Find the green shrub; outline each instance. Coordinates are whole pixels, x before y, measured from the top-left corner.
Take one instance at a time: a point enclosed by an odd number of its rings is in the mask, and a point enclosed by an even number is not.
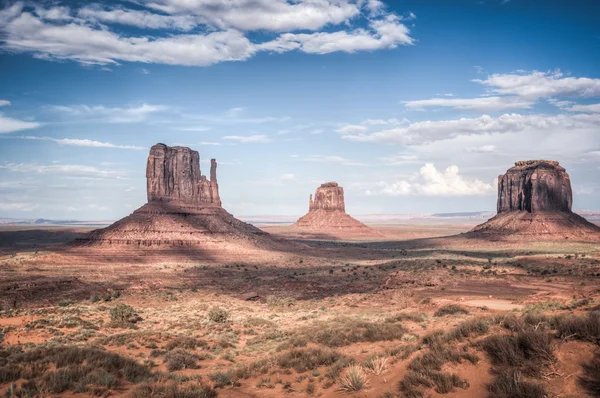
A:
[[[434,314],[434,316],[439,317],[447,315],[468,314],[469,314],[470,311],[464,307],[457,304],[448,304],[439,308]]]
[[[126,304],[120,303],[113,307],[110,311],[110,317],[113,322],[120,324],[129,324],[138,322],[140,319],[133,308]]]

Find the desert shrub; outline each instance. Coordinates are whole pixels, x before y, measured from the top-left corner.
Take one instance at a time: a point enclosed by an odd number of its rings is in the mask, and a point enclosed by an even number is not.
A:
[[[213,382],[215,388],[230,387],[240,385],[237,381],[237,377],[233,371],[228,371],[226,372],[216,372],[209,375],[209,379]]]
[[[588,391],[591,395],[596,396],[600,396],[600,353],[596,352],[592,360],[588,363],[582,365],[583,369],[583,375],[579,377],[579,384]]]
[[[508,335],[495,335],[487,337],[483,342],[483,348],[487,353],[494,365],[509,368],[515,368],[533,376],[538,375],[542,369],[542,367],[555,361],[555,347],[551,335],[545,331],[533,329],[525,329],[516,334]]]
[[[390,323],[394,323],[408,320],[414,322],[418,323],[423,322],[427,319],[427,315],[423,313],[417,312],[409,312],[405,313],[400,313],[396,315],[390,317],[386,319],[386,322]]]
[[[176,348],[193,349],[199,347],[208,347],[208,343],[204,340],[198,339],[193,337],[183,336],[179,336],[174,339],[168,342],[165,348],[170,351]]]
[[[276,357],[276,364],[282,368],[294,368],[298,373],[302,373],[308,370],[312,370],[320,366],[327,366],[331,365],[343,357],[339,352],[329,349],[314,348],[296,348],[280,354]]]
[[[365,320],[354,318],[338,318],[330,321],[314,323],[314,325],[303,329],[295,333],[291,338],[304,338],[311,342],[324,345],[330,347],[337,347],[346,346],[354,343],[361,342],[389,341],[401,338],[404,334],[405,330],[402,326],[391,323],[381,322],[370,322]]]
[[[600,345],[600,312],[593,311],[584,316],[578,316],[568,315],[556,317],[554,322],[558,337],[564,339],[572,338],[591,342],[597,345]]]
[[[492,383],[488,386],[489,396],[491,398],[544,398],[548,396],[544,388],[541,384],[523,380],[521,373],[514,370],[509,370],[499,374]]]
[[[164,359],[167,364],[167,370],[172,371],[187,369],[194,369],[198,367],[197,363],[200,358],[199,356],[189,351],[180,348],[176,348],[166,353]]]
[[[426,370],[422,372],[409,371],[405,376],[398,384],[398,390],[406,397],[423,397],[424,395],[423,389],[434,387],[435,391],[441,394],[451,393],[455,387],[466,389],[469,387],[468,381],[462,379],[454,374],[430,370]]]
[[[340,387],[340,390],[350,393],[360,391],[367,387],[369,383],[366,373],[362,367],[357,365],[352,365],[345,371],[343,375],[339,378],[338,383]]]
[[[230,315],[228,311],[222,308],[218,307],[214,307],[209,310],[208,315],[209,320],[216,323],[225,323],[228,319]]]
[[[266,302],[270,309],[271,308],[287,308],[292,307],[296,304],[296,300],[294,298],[288,297],[284,297],[272,296],[272,295],[266,297]]]
[[[459,341],[471,336],[480,336],[486,334],[489,330],[489,326],[492,320],[493,319],[481,317],[467,320],[460,323],[452,329],[446,332],[439,330],[431,332],[423,337],[423,343],[430,345],[435,344],[442,344],[449,343],[453,341]]]
[[[175,381],[165,382],[164,380],[159,382],[149,383],[145,383],[138,386],[129,394],[129,398],[214,398],[217,397],[217,392],[209,387],[198,383],[182,384]]]
[[[110,315],[111,321],[117,324],[132,324],[138,322],[140,319],[133,308],[126,304],[120,303],[113,307],[110,311]]]
[[[258,327],[273,328],[276,326],[275,323],[269,320],[261,318],[255,317],[249,317],[244,321],[243,326],[249,328]]]
[[[465,314],[469,314],[469,310],[462,306],[457,304],[448,304],[439,308],[434,314],[434,316],[439,317],[449,315]]]

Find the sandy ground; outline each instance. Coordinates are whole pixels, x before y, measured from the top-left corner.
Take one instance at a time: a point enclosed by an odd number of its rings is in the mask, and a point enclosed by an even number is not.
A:
[[[266,373],[238,379],[235,384],[214,389],[221,397],[385,396],[403,396],[397,385],[409,372],[409,363],[428,349],[424,346],[406,357],[388,354],[421,342],[422,337],[436,330],[449,330],[465,320],[512,314],[519,317],[534,310],[557,313],[585,314],[600,303],[600,242],[491,242],[465,238],[457,235],[470,229],[471,225],[401,225],[373,225],[382,235],[371,239],[331,234],[303,234],[288,226],[265,226],[263,230],[294,242],[292,249],[270,252],[258,250],[236,253],[215,252],[214,258],[194,250],[165,249],[150,254],[117,250],[71,252],[53,245],[83,234],[81,229],[60,228],[0,231],[0,305],[4,347],[21,344],[94,344],[139,361],[152,361],[152,371],[168,372],[163,353],[153,356],[152,350],[162,350],[179,335],[207,340],[209,348],[190,349],[203,357],[198,368],[170,372],[178,375],[199,376],[202,384],[214,387],[213,375],[285,353],[281,344],[315,326],[327,328],[349,319],[381,324],[401,325],[405,330],[403,337],[359,342],[332,348],[360,364],[374,354],[390,358],[383,374],[368,373],[368,387],[350,394],[340,390],[340,378],[327,378],[328,365],[302,372],[273,365]],[[539,380],[551,396],[572,397],[593,396],[578,383],[583,363],[590,360],[597,349],[593,344],[577,340],[557,341],[555,372]],[[433,388],[423,388],[425,396],[466,397],[486,397],[497,370],[477,344],[486,335],[463,339],[455,347],[476,352],[480,362],[445,363],[441,369],[468,381],[468,389],[456,388],[442,395]],[[119,303],[131,305],[143,320],[130,329],[110,326],[109,310]],[[465,314],[436,316],[436,311],[451,303],[467,309]],[[226,310],[229,316],[224,323],[211,322],[207,315],[215,306]],[[422,321],[403,320],[396,322],[388,319],[403,313],[422,313]],[[124,381],[108,393],[127,396],[135,386]],[[489,333],[508,333],[497,324],[492,324]],[[586,304],[569,310],[572,303],[586,299]],[[324,348],[322,344],[309,341],[308,347]],[[3,383],[4,392],[11,383]]]

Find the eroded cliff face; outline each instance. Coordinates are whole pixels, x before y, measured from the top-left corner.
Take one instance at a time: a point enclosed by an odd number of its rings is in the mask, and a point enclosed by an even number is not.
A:
[[[164,144],[156,144],[150,150],[146,169],[148,202],[158,202],[162,201],[221,206],[216,177],[216,170],[217,164],[215,159],[211,160],[210,180],[201,174],[199,153],[186,147],[170,147]]]
[[[311,194],[309,201],[309,211],[313,211],[319,209],[330,211],[334,211],[339,210],[345,213],[344,190],[335,182],[329,182],[323,184],[317,188],[314,198]]]
[[[498,190],[497,213],[512,211],[526,211],[530,213],[541,212],[570,212],[572,204],[572,191],[569,177],[565,169],[555,161],[539,160],[519,161],[503,175],[499,176],[498,183]]]

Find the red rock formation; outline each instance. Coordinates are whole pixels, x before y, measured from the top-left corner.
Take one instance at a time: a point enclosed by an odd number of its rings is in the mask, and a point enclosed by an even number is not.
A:
[[[473,236],[482,236],[502,238],[511,237],[521,239],[525,237],[533,239],[554,239],[558,238],[597,239],[600,228],[571,211],[572,203],[572,193],[570,179],[565,169],[555,161],[541,160],[519,161],[503,175],[498,176],[498,185],[497,215],[483,224],[476,227],[469,234]]]
[[[497,212],[501,213],[506,211],[519,210],[531,212],[546,211],[571,211],[572,201],[572,191],[569,177],[564,168],[555,161],[534,160],[518,162],[503,175],[498,177],[498,191]]]
[[[335,182],[327,182],[318,187],[314,196],[311,194],[309,200],[309,212],[305,215],[297,220],[294,226],[299,228],[322,232],[341,232],[353,234],[374,235],[379,235],[379,232],[373,230],[364,224],[348,215],[345,211],[344,190]]]
[[[157,144],[151,148],[146,168],[148,202],[128,216],[103,229],[93,231],[84,238],[76,240],[71,246],[78,247],[87,247],[118,248],[120,254],[124,248],[133,249],[142,247],[145,252],[149,249],[163,249],[176,246],[178,252],[187,248],[195,251],[194,255],[228,256],[234,252],[243,257],[243,252],[257,248],[273,248],[285,245],[256,227],[238,220],[221,207],[216,174],[217,163],[215,159],[211,159],[210,180],[200,174],[200,158],[198,152],[184,147],[169,147],[163,144]]]
[[[148,202],[161,201],[169,201],[187,203],[221,205],[216,178],[216,159],[211,159],[211,180],[207,180],[205,176],[201,175],[199,153],[186,147],[170,147],[163,144],[156,144],[150,150],[146,169]]]

